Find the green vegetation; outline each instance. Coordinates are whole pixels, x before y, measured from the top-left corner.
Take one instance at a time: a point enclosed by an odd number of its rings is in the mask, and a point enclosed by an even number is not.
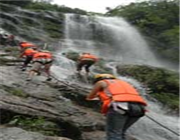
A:
[[[63,27],[60,23],[49,20],[43,19],[41,20],[42,22],[44,27],[43,27],[46,32],[48,33],[51,38],[62,38],[62,29],[63,31],[62,27]]]
[[[19,89],[16,89],[16,88],[12,90],[11,89],[10,93],[16,96],[23,97],[23,98],[27,98],[28,96],[28,94],[27,94],[23,91]]]
[[[4,48],[4,51],[7,52],[11,52],[11,53],[15,52],[19,54],[19,48],[17,47],[8,47]]]
[[[160,68],[155,68],[146,66],[130,65],[126,65],[122,66],[118,66],[117,69],[118,73],[124,76],[130,76],[136,79],[141,82],[149,88],[150,88],[149,94],[150,94],[156,98],[163,103],[169,106],[174,109],[178,110],[179,108],[179,78],[178,73]]]
[[[63,56],[64,54],[67,58],[77,62],[79,57],[79,53],[78,52],[70,51],[68,52],[63,53]]]
[[[83,14],[81,15],[87,14],[87,12],[83,10],[76,8],[73,9],[65,6],[63,5],[60,6],[55,4],[51,4],[45,1],[40,1],[40,2],[38,1],[34,1],[36,2],[32,2],[29,4],[25,6],[27,7],[24,7],[24,8],[35,11],[40,11],[44,10],[49,11],[53,11],[65,13],[70,13]]]
[[[150,43],[151,47],[159,54],[163,57],[167,58],[173,62],[179,63],[179,11],[179,7],[178,0],[164,0],[162,1],[151,1],[136,3],[131,3],[130,5],[124,6],[119,6],[114,9],[109,9],[109,10],[106,15],[109,16],[118,16],[123,17],[128,20],[131,24],[135,25],[146,37],[146,38]]]
[[[179,97],[177,95],[166,93],[153,93],[152,96],[156,98],[158,100],[164,104],[168,106],[174,110],[178,111],[179,109],[178,105],[179,107]]]
[[[87,14],[87,12],[81,9],[77,8],[70,8],[63,5],[60,6],[56,4],[51,4],[50,2],[52,1],[46,0],[21,0],[21,2],[17,1],[7,0],[5,1],[0,1],[0,3],[5,4],[19,6],[23,8],[35,11],[40,11],[44,10],[49,11],[53,11],[65,13],[73,13],[85,15]],[[4,10],[6,10],[5,8]]]
[[[11,119],[12,120],[8,122],[8,126],[9,125],[17,126],[29,131],[32,131],[41,133],[45,135],[52,136],[56,136],[60,135],[60,130],[58,126],[54,122],[48,121],[43,117],[29,117],[23,116],[17,115],[19,116],[15,116]]]
[[[15,96],[26,98],[30,96],[22,90],[14,87],[10,87],[5,85],[0,85],[0,88],[5,90],[7,92]]]
[[[2,1],[0,1],[0,3],[14,5],[23,7],[31,3],[33,1],[31,0],[21,0],[20,2],[15,0],[16,1],[9,0],[5,0],[7,1],[4,0]]]

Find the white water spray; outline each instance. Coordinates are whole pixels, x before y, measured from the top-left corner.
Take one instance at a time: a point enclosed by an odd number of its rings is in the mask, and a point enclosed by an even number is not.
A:
[[[156,58],[152,52],[148,47],[142,36],[138,33],[136,29],[127,23],[124,19],[120,18],[91,17],[76,15],[70,15],[66,15],[65,28],[65,39],[61,41],[61,49],[65,52],[71,51],[80,52],[89,52],[97,55],[103,58],[112,62],[107,64],[110,68],[114,68],[114,64],[121,62],[121,63],[126,64],[140,64],[161,67],[162,65]],[[178,136],[167,130],[146,117],[144,117],[132,127],[129,132],[135,137],[139,140],[178,140]],[[149,115],[165,126],[174,131],[178,132],[178,118],[171,116],[167,116],[163,110],[163,108],[154,102],[148,101],[149,106],[148,108],[149,112],[147,114]],[[72,75],[75,69],[75,65],[68,61],[63,58],[59,61],[61,61],[61,69],[57,72],[56,68],[56,75],[62,75],[58,78],[62,78],[65,74],[66,75],[65,79],[68,78],[68,75]],[[142,85],[135,80],[125,77],[119,77],[122,79],[132,84],[139,90],[140,90],[142,95],[145,95],[145,91],[142,87]],[[63,63],[67,63],[70,67],[63,66]]]

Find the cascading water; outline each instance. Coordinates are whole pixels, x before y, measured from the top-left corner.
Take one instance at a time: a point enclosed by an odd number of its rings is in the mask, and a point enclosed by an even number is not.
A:
[[[148,104],[147,113],[147,118],[146,116],[142,118],[141,119],[141,120],[134,124],[129,130],[130,134],[134,136],[133,137],[138,139],[139,140],[179,140],[178,136],[177,135],[179,131],[178,123],[178,117],[172,116],[166,114],[167,110],[163,109],[162,105],[155,101],[151,100],[147,100]],[[115,63],[108,63],[107,66],[108,66],[113,70],[114,76],[115,74],[118,78],[123,80],[133,85],[139,92],[142,96],[149,98],[147,94],[148,90],[142,83],[140,83],[136,80],[129,77],[118,76],[118,75],[115,68],[114,67]],[[171,131],[170,133],[170,130],[174,132],[172,133]],[[176,134],[174,134],[175,131]]]
[[[122,63],[129,64],[143,64],[155,66],[162,66],[162,64],[157,60],[140,34],[135,28],[128,24],[125,20],[121,18],[111,17],[112,18],[106,17],[93,17],[83,16],[70,14],[66,15],[65,28],[65,41],[63,42],[66,46],[62,49],[70,49],[81,52],[86,51],[96,54],[102,57],[114,60]]]
[[[60,57],[60,63],[56,66],[53,67],[53,72],[62,79],[66,79],[70,75],[75,74],[75,63],[72,61],[64,57],[61,53],[70,51],[81,52],[89,52],[94,54],[112,62],[106,64],[113,69],[115,64],[119,62],[125,64],[142,64],[160,67],[162,66],[160,62],[155,57],[153,53],[149,49],[147,44],[135,28],[128,24],[124,19],[120,18],[96,17],[91,17],[69,14],[65,17],[65,39],[61,40],[60,53],[57,52],[57,57]],[[133,126],[130,130],[131,135],[133,135],[139,140],[178,140],[178,136],[169,131],[146,117],[143,117],[140,121]],[[178,117],[175,117],[166,115],[161,106],[154,102],[148,101],[149,106],[148,108],[149,112],[147,114],[154,118],[156,120],[161,123],[168,128],[176,132],[178,131]],[[145,91],[141,84],[134,80],[130,78],[120,76],[120,78],[125,80],[131,83],[137,87],[143,95],[145,95]]]

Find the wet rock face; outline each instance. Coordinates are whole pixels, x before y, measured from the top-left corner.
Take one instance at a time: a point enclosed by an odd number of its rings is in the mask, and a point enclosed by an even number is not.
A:
[[[39,133],[33,132],[28,132],[19,128],[13,127],[2,127],[1,125],[0,130],[0,139],[3,140],[72,140],[64,137],[55,137],[45,136]]]
[[[69,99],[63,96],[63,90],[59,91],[58,89],[53,88],[43,81],[46,79],[43,76],[37,77],[31,82],[26,82],[25,80],[27,76],[27,72],[22,73],[18,67],[10,66],[4,66],[0,68],[0,75],[2,78],[0,82],[0,90],[2,91],[0,97],[0,109],[2,113],[3,111],[1,118],[7,118],[7,116],[10,116],[9,119],[4,122],[0,122],[5,125],[12,121],[12,118],[16,116],[37,117],[41,116],[56,123],[62,131],[58,136],[63,136],[68,137],[74,139],[82,139],[86,139],[87,136],[84,136],[83,133],[88,132],[94,132],[98,130],[103,130],[105,125],[104,118],[100,113],[94,112],[90,109],[79,105],[73,102]],[[5,133],[4,134],[8,133],[9,129],[2,129]],[[66,92],[69,88],[63,87]],[[14,126],[18,126],[15,122]],[[36,139],[32,137],[31,140]],[[14,131],[20,131],[15,129]],[[30,133],[28,137],[31,137]],[[73,90],[70,92],[73,93]]]
[[[1,10],[0,17],[1,23],[1,27],[7,31],[8,31],[20,37],[25,38],[28,40],[40,42],[38,41],[49,41],[53,39],[58,39],[62,37],[63,25],[63,15],[59,12],[51,12],[43,11],[35,12],[22,9],[19,7],[8,5],[7,5],[0,3]],[[6,10],[9,9],[11,10]]]
[[[0,67],[0,78],[1,76],[0,85],[0,110],[1,116],[0,118],[2,126],[3,125],[7,127],[0,127],[0,139],[7,140],[13,139],[14,140],[71,140],[69,139],[78,140],[105,140],[105,117],[99,113],[99,109],[100,105],[98,101],[92,102],[88,102],[84,99],[89,91],[90,90],[75,84],[69,86],[67,83],[59,82],[53,79],[51,82],[45,82],[46,77],[42,76],[35,76],[32,82],[27,82],[26,80],[28,71],[22,72],[19,68],[20,63],[18,61],[16,66],[9,66],[5,65]],[[46,136],[44,135],[52,135],[50,136]],[[47,133],[42,133],[44,131]]]

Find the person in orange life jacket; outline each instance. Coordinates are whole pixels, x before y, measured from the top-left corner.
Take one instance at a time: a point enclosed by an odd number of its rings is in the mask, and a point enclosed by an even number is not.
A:
[[[50,81],[51,80],[50,73],[50,69],[52,65],[53,60],[53,56],[52,56],[51,52],[50,52],[46,50],[41,50],[41,51],[37,53],[34,55],[33,56],[33,64],[32,68],[29,73],[27,81],[30,81],[34,75],[36,73],[40,73],[41,70],[45,70],[43,71],[46,73],[47,77],[47,81]],[[42,68],[43,66],[43,69]]]
[[[19,58],[25,57],[24,63],[21,68],[22,71],[25,71],[27,66],[28,66],[28,64],[32,61],[33,57],[34,54],[38,52],[36,49],[28,48],[25,50],[23,50],[25,51],[21,53],[19,57],[21,57]]]
[[[20,52],[22,52],[26,50],[24,49],[30,48],[37,49],[37,46],[31,43],[24,41],[23,41],[19,43],[20,48]]]
[[[86,96],[86,100],[93,100],[94,98],[98,98],[102,101],[102,105],[101,112],[102,113],[106,115],[106,130],[107,140],[126,140],[125,136],[126,130],[141,118],[145,113],[145,106],[148,106],[147,105],[146,101],[142,98],[133,86],[126,82],[116,78],[116,77],[110,74],[99,74],[95,76],[94,87],[87,97]]]
[[[77,71],[80,72],[84,66],[86,73],[89,73],[90,70],[89,69],[94,63],[98,61],[98,58],[96,56],[89,53],[83,53],[79,58],[77,64]]]

